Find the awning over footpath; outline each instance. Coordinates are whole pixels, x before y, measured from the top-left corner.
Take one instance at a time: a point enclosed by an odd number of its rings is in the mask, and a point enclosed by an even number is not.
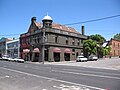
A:
[[[67,48],[64,50],[64,53],[66,53],[70,54],[71,52],[71,50]]]
[[[39,48],[34,48],[33,52],[38,53],[40,52]]]
[[[31,51],[28,49],[23,49],[24,54],[25,53],[29,53]]]
[[[62,52],[61,51],[59,47],[58,49],[57,47],[53,49],[53,52],[58,53]]]

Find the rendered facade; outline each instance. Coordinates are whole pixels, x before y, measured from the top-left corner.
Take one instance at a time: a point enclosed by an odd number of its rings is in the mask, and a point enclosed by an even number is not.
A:
[[[19,58],[19,50],[20,46],[19,43],[19,39],[17,39],[10,41],[6,42],[6,52],[8,53],[6,53],[9,57],[14,58]]]
[[[1,38],[0,41],[0,57],[1,57],[7,53],[6,50],[6,42],[10,41],[10,39],[6,38]]]
[[[26,60],[33,61],[57,61],[55,62],[62,61],[68,61],[75,60],[77,56],[83,54],[83,41],[87,39],[87,37],[88,36],[84,35],[84,26],[82,26],[82,34],[81,34],[74,29],[74,28],[59,24],[53,22],[52,18],[48,15],[44,17],[41,23],[39,23],[36,21],[36,17],[34,17],[31,19],[31,23],[29,29],[28,28],[28,32],[25,33],[20,35],[20,57]]]

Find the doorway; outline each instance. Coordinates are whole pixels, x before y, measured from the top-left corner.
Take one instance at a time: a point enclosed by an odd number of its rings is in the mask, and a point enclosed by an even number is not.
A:
[[[45,53],[44,56],[45,54],[44,60],[47,61],[48,61],[49,52],[48,54],[49,50],[47,48],[44,53]]]
[[[38,62],[39,60],[39,53],[33,53],[35,54],[34,58],[34,62]]]
[[[66,61],[70,61],[70,53],[64,53],[64,60]]]
[[[55,53],[54,51],[54,61],[56,62],[60,62],[60,53]]]

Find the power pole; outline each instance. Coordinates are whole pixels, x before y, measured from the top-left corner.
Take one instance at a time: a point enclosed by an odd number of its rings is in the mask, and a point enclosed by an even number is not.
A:
[[[43,31],[43,35],[42,40],[43,40],[42,51],[42,64],[44,64],[44,56],[45,44],[45,28],[43,28],[42,31]]]

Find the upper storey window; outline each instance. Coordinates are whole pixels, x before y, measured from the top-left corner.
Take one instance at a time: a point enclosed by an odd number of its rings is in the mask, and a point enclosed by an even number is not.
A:
[[[55,43],[58,43],[58,37],[59,36],[55,35]]]
[[[66,37],[66,43],[68,46],[68,37]]]
[[[73,38],[72,41],[72,45],[75,45],[75,38]]]

